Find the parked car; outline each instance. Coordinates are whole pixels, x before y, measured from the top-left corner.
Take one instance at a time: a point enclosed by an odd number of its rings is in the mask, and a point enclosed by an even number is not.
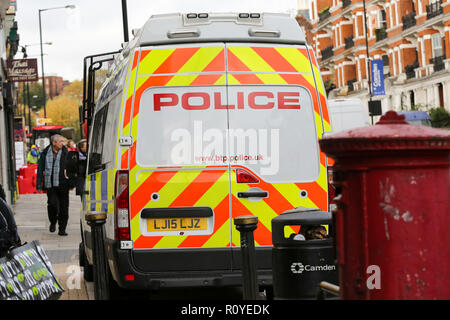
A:
[[[398,114],[401,114],[405,116],[405,120],[409,123],[415,125],[419,125],[432,126],[431,119],[428,113],[424,111],[399,111]]]

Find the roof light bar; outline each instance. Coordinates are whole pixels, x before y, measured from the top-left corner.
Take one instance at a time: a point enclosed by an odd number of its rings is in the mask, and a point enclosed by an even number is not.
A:
[[[252,18],[253,19],[257,19],[261,18],[261,14],[259,13],[239,13],[238,17],[244,19]]]
[[[200,35],[200,31],[197,29],[177,29],[179,30],[174,30],[168,31],[167,36],[168,38],[172,39],[176,38],[180,38],[199,37]]]

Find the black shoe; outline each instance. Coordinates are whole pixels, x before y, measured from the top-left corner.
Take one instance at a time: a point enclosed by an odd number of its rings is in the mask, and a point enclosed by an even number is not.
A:
[[[67,236],[68,234],[64,231],[60,231],[59,230],[58,235],[63,236]]]
[[[50,224],[50,226],[49,231],[53,233],[54,231],[55,233],[56,228],[56,224]]]

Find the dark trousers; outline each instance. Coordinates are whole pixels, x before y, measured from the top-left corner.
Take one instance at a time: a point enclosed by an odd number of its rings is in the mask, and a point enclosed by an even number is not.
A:
[[[58,222],[59,230],[61,231],[65,231],[68,221],[69,196],[69,191],[67,187],[58,187],[54,188],[47,189],[47,194],[48,200],[47,204],[48,212],[48,216],[50,223],[54,225]]]

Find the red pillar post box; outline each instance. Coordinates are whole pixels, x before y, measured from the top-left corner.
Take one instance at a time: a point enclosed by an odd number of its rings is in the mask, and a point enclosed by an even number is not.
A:
[[[320,141],[321,150],[336,161],[333,167],[333,183],[342,192],[336,198],[337,209],[333,213],[336,219],[337,245],[341,299],[450,299],[450,131],[411,125],[404,121],[404,117],[390,110],[375,126],[349,130],[325,138]]]

